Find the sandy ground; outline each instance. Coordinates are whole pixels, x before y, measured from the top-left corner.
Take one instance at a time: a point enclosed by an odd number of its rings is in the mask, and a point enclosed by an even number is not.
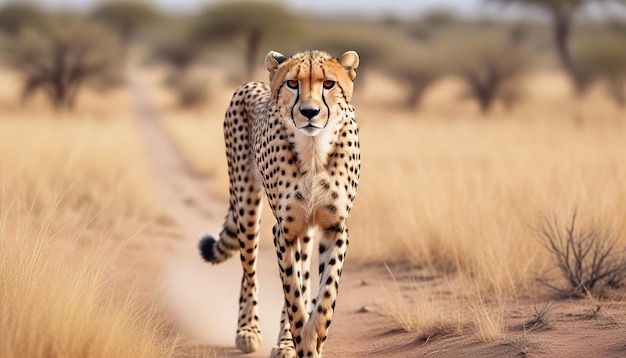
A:
[[[156,232],[137,245],[145,246],[144,265],[135,265],[136,275],[149,279],[158,275],[153,270],[159,270],[163,277],[162,292],[168,308],[185,334],[186,351],[190,357],[267,357],[277,337],[282,296],[274,250],[269,240],[262,240],[257,272],[260,278],[260,316],[264,340],[261,349],[253,354],[243,355],[234,348],[238,294],[241,272],[239,261],[234,259],[215,267],[202,261],[197,250],[197,240],[203,233],[218,233],[228,205],[207,192],[202,180],[184,161],[160,126],[143,90],[137,86],[133,91],[138,117],[166,209],[162,232]],[[493,342],[479,342],[469,324],[460,336],[432,338],[426,342],[397,328],[390,320],[377,312],[385,302],[385,290],[395,286],[384,267],[371,267],[351,261],[348,253],[334,319],[324,351],[325,357],[514,357],[525,356],[548,357],[626,357],[626,345],[623,302],[600,302],[601,310],[595,313],[595,303],[588,300],[563,300],[546,294],[538,298],[521,299],[506,309],[506,338]],[[442,278],[423,279],[419,272],[409,271],[396,277],[404,290],[418,289],[434,293]],[[533,308],[543,302],[554,302],[549,317],[550,327],[531,330],[525,325],[532,317]],[[147,247],[163,247],[161,251],[149,251]],[[219,152],[206,155],[224,155]]]

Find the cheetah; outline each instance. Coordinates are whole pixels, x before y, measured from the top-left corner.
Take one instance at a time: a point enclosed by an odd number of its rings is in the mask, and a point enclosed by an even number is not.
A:
[[[273,228],[274,242],[285,301],[282,311],[278,344],[272,348],[271,357],[320,357],[332,318],[348,242],[346,222],[355,198],[360,172],[360,147],[354,107],[350,103],[359,55],[351,50],[336,58],[322,51],[301,52],[289,58],[271,50],[265,57],[265,66],[269,73],[269,83],[251,82],[237,88],[225,116],[224,130],[230,187],[230,206],[218,241],[208,234],[201,239],[199,245],[202,257],[213,264],[221,263],[239,251],[243,270],[240,293],[236,346],[245,353],[256,351],[261,342],[258,314],[258,284],[256,272],[262,194],[264,190],[276,222]],[[319,240],[319,290],[311,301],[310,265],[314,239]]]

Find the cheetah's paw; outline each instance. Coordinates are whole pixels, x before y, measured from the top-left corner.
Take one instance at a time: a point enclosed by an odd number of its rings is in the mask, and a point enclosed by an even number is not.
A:
[[[293,342],[280,342],[277,346],[273,347],[271,353],[270,358],[294,358],[296,357],[296,353],[294,347]]]
[[[236,339],[236,345],[238,349],[245,353],[250,353],[256,351],[259,347],[261,343],[261,335],[259,330],[255,328],[241,328],[237,334]]]

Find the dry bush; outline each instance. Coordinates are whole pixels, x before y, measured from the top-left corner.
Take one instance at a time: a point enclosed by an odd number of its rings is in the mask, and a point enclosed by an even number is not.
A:
[[[626,277],[626,248],[618,244],[618,237],[611,231],[594,225],[588,228],[580,229],[576,227],[577,214],[575,211],[569,224],[562,228],[556,216],[551,220],[544,216],[540,227],[536,230],[544,247],[549,251],[555,261],[556,265],[567,283],[567,288],[560,288],[550,285],[559,292],[571,296],[578,296],[582,297],[590,293],[609,288],[616,288],[621,286]]]

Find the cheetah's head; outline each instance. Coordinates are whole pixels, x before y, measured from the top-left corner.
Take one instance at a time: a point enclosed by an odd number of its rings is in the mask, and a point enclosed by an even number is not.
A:
[[[267,55],[265,61],[266,67],[270,74],[270,82],[272,99],[277,106],[280,114],[283,118],[290,121],[303,133],[308,136],[314,136],[324,129],[329,123],[340,119],[350,100],[353,92],[353,81],[356,75],[355,69],[359,66],[359,55],[354,51],[348,51],[337,59],[324,52],[314,51],[298,53],[290,58],[271,50]]]

